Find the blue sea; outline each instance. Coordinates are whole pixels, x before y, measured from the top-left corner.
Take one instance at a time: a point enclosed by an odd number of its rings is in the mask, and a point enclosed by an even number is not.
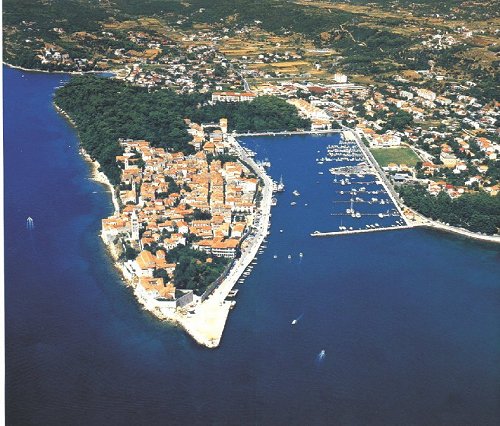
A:
[[[333,238],[312,238],[310,232],[337,230],[342,216],[332,216],[348,205],[334,202],[343,199],[325,164],[320,167],[314,159],[324,155],[326,145],[338,142],[337,136],[245,138],[244,143],[272,163],[270,173],[276,181],[282,176],[288,191],[278,196],[278,206],[274,208],[268,245],[248,279],[240,287],[236,307],[230,315],[220,348],[213,350],[198,347],[184,332],[160,322],[141,309],[111,264],[98,235],[101,219],[112,212],[111,198],[105,187],[89,179],[89,167],[78,154],[78,141],[74,130],[52,107],[54,89],[70,79],[66,75],[30,73],[4,68],[5,289],[6,353],[6,414],[9,425],[497,425],[500,419],[500,251],[495,247],[427,230],[402,230]],[[26,217],[34,218],[34,230],[27,229]],[[301,192],[298,198],[291,194],[293,188]]]

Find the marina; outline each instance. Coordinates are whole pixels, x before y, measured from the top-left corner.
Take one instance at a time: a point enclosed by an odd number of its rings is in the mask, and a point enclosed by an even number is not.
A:
[[[319,178],[315,183],[325,185],[333,189],[330,200],[332,208],[329,214],[332,222],[328,229],[318,231],[320,236],[346,235],[353,232],[362,233],[367,233],[375,231],[392,230],[405,226],[409,226],[390,188],[386,182],[383,173],[379,173],[377,166],[355,135],[351,132],[342,131],[334,142],[328,143],[316,151],[315,161]],[[291,193],[292,198],[284,197],[291,208],[298,209],[297,197],[308,197],[308,191],[296,186]],[[280,179],[272,183],[273,193],[284,192],[283,174],[280,174]],[[272,196],[271,205],[276,206],[278,202],[278,196]],[[245,147],[245,151],[254,153],[260,149]],[[313,228],[309,234],[318,235]],[[266,153],[265,160],[258,161],[270,162]],[[299,207],[304,208],[308,206],[307,202]],[[335,219],[340,219],[340,223],[335,223]],[[328,180],[328,175],[334,176]],[[348,207],[341,207],[347,203]]]
[[[324,163],[335,162],[340,164],[335,167],[331,167],[327,170],[334,176],[333,183],[337,195],[332,201],[333,206],[338,206],[329,214],[332,218],[336,217],[347,218],[346,224],[342,220],[340,224],[331,226],[333,229],[338,228],[338,230],[318,231],[311,232],[310,236],[336,236],[384,231],[388,230],[403,229],[410,227],[383,180],[384,176],[378,173],[376,165],[361,146],[359,141],[353,136],[352,131],[346,138],[346,133],[342,131],[340,140],[336,143],[327,145],[325,149],[327,155],[316,159],[317,166],[323,167]],[[376,218],[384,223],[373,222],[369,219]],[[349,204],[348,208],[343,209],[339,208],[343,204]]]

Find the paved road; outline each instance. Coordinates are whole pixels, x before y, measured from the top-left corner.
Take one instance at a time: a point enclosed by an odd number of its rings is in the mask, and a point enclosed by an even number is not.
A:
[[[381,180],[383,185],[406,224],[410,226],[412,225],[406,218],[403,212],[401,204],[399,200],[399,196],[393,188],[391,183],[384,172],[379,165],[368,148],[366,146],[360,139],[355,130],[343,126],[342,131],[348,131],[353,134],[356,142],[363,153],[371,165],[373,166]]]
[[[264,183],[262,191],[262,198],[259,210],[261,214],[256,235],[246,238],[250,241],[250,245],[246,247],[241,256],[231,269],[226,277],[208,298],[204,303],[214,303],[218,304],[223,303],[227,296],[256,255],[259,248],[267,235],[270,220],[270,216],[272,192],[272,181],[263,168],[257,165],[251,157],[250,158],[233,136],[229,136],[228,139],[233,149],[237,152],[239,157],[254,170],[258,177],[260,177]]]

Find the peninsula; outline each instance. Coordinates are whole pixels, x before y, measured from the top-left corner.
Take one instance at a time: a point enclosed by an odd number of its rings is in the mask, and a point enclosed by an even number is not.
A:
[[[408,226],[427,226],[487,241],[498,242],[500,193],[498,117],[497,61],[498,19],[490,16],[491,3],[468,5],[460,10],[419,2],[411,8],[378,0],[369,4],[267,0],[249,9],[243,1],[162,2],[131,0],[114,4],[73,0],[73,16],[60,20],[64,2],[31,1],[24,4],[9,0],[4,14],[5,58],[12,65],[30,69],[79,73],[111,71],[116,78],[106,79],[90,76],[75,77],[55,94],[55,103],[78,128],[82,148],[101,178],[113,188],[115,214],[103,221],[102,237],[141,303],[155,315],[177,322],[206,346],[217,346],[230,305],[226,298],[267,232],[273,185],[263,169],[255,164],[232,136],[247,134],[281,134],[340,131],[351,136],[381,181]]]
[[[120,183],[113,193],[116,209],[113,215],[102,220],[102,237],[120,270],[140,303],[157,317],[180,325],[199,343],[208,347],[218,347],[229,310],[235,302],[227,300],[228,295],[255,255],[266,234],[269,223],[272,188],[271,180],[264,172],[227,132],[227,119],[221,119],[219,125],[204,126],[188,121],[195,153],[188,155],[153,147],[146,140],[119,140],[124,153],[115,158],[121,169]]]

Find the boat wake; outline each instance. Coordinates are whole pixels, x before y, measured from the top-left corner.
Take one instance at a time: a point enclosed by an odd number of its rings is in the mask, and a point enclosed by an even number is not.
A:
[[[29,232],[30,231],[34,230],[34,222],[32,218],[30,217],[28,217],[26,221],[26,228]]]
[[[323,351],[322,349],[318,355],[317,354],[316,361],[317,365],[319,365],[323,363],[326,357],[326,352],[323,348]]]
[[[304,314],[302,312],[302,314],[291,322],[292,325],[296,325],[302,318]]]

